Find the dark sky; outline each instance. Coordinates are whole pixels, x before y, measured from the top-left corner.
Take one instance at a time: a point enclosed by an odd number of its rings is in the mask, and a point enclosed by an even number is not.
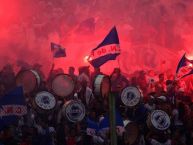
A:
[[[30,63],[39,63],[43,64],[43,70],[48,71],[53,60],[50,50],[50,42],[54,42],[59,43],[65,47],[67,52],[67,57],[63,59],[55,60],[55,63],[60,67],[66,68],[71,65],[75,66],[88,65],[84,61],[84,57],[89,54],[90,50],[98,45],[113,26],[116,25],[119,35],[121,48],[122,52],[119,58],[119,65],[124,72],[130,72],[139,69],[148,68],[153,68],[165,70],[170,69],[174,70],[180,57],[186,52],[189,56],[193,55],[193,36],[193,0],[104,0],[18,0],[0,0],[0,51],[1,67],[8,62],[16,66],[18,60],[26,61]],[[118,61],[113,61],[105,65],[102,69],[108,72],[112,70],[112,66],[118,66]]]

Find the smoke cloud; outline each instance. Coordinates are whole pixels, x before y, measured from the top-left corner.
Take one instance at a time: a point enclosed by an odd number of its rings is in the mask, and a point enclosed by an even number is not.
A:
[[[76,0],[19,0],[1,0],[0,11],[0,52],[0,68],[7,63],[15,64],[22,61],[30,63],[38,63],[43,64],[44,71],[48,72],[53,62],[59,67],[66,69],[70,66],[74,66],[89,65],[84,62],[84,57],[95,47],[100,43],[112,27],[116,25],[119,35],[122,51],[117,61],[113,61],[106,64],[101,69],[109,73],[112,69],[112,66],[120,66],[123,72],[129,73],[139,69],[156,69],[161,71],[165,71],[169,69],[174,70],[180,57],[186,52],[189,56],[193,56],[193,36],[193,0],[187,0],[105,0]],[[67,57],[56,60],[53,60],[50,48],[50,42],[60,43],[66,49]]]

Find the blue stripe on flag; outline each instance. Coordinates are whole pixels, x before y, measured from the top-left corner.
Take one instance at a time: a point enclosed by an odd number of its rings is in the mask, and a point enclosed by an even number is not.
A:
[[[178,73],[179,69],[184,66],[186,66],[186,62],[187,60],[185,56],[185,53],[179,62],[176,70],[176,73]]]
[[[182,58],[180,60],[177,67],[176,72],[176,78],[183,78],[192,74],[193,74],[193,60],[189,60],[188,57],[187,59],[185,53]]]
[[[100,57],[96,59],[91,60],[90,63],[92,65],[96,68],[99,67],[105,63],[106,61],[111,60],[115,60],[116,58],[120,53],[116,54],[108,54],[104,56]]]
[[[119,39],[117,31],[115,26],[114,26],[105,38],[95,49],[92,50],[95,50],[103,46],[111,44],[119,44]]]

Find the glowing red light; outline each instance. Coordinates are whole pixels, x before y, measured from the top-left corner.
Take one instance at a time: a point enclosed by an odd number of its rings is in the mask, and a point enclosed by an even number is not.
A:
[[[193,56],[191,55],[186,55],[186,56],[189,60],[193,60]]]
[[[85,56],[84,58],[84,62],[87,63],[89,60],[89,56]]]
[[[88,60],[91,61],[92,59],[92,57],[89,57]]]
[[[192,67],[193,67],[193,65],[191,63],[187,66]]]

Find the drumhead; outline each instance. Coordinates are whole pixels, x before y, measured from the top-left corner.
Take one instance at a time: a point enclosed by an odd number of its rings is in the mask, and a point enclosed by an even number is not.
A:
[[[42,109],[42,111],[48,111],[54,109],[56,105],[56,100],[54,96],[50,93],[45,91],[44,91],[37,93],[34,99],[35,103],[38,108]]]
[[[85,106],[79,101],[71,100],[67,102],[66,102],[63,107],[64,112],[63,112],[66,118],[71,122],[78,122],[82,120],[85,116]]]
[[[126,89],[125,87],[121,93],[121,99],[123,104],[129,107],[133,107],[137,105],[140,101],[141,95],[141,93],[138,88],[134,87],[126,87]]]
[[[66,74],[60,74],[58,75],[53,79],[52,84],[52,91],[57,95],[60,97],[64,97],[68,96],[73,93],[75,86],[73,79],[68,75]]]
[[[167,130],[170,126],[170,122],[171,124],[170,120],[169,115],[165,112],[161,110],[154,110],[150,115],[150,120],[153,127],[158,130],[162,131]]]
[[[29,93],[35,90],[35,89],[39,87],[41,79],[40,81],[40,77],[38,73],[34,70],[24,70],[26,71],[22,71],[17,74],[16,79],[16,85],[18,86],[22,86],[24,91],[24,93]]]
[[[102,75],[97,75],[94,82],[94,91],[95,95],[99,96],[101,95],[103,97],[108,96],[108,95],[110,91],[110,80],[108,76]]]
[[[124,137],[125,144],[130,145],[132,145],[137,142],[139,135],[139,128],[137,124],[133,122],[131,122],[127,124],[125,128],[125,132]]]

